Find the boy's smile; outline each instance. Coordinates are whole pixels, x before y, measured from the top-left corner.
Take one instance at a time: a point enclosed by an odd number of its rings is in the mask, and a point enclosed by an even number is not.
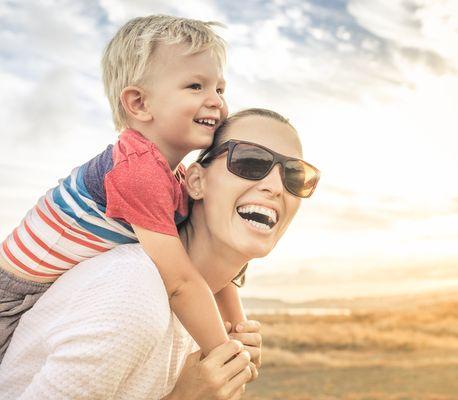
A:
[[[180,161],[190,151],[208,147],[212,142],[214,132],[227,115],[227,107],[223,96],[225,85],[221,66],[216,57],[208,50],[193,54],[186,54],[190,50],[186,44],[175,44],[173,45],[160,45],[155,51],[155,58],[162,61],[155,64],[147,75],[147,82],[144,86],[146,92],[145,103],[152,116],[151,120],[143,128],[142,134],[157,145],[171,165],[176,160]]]

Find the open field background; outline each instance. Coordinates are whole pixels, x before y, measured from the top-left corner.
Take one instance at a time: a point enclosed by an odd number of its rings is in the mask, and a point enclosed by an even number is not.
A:
[[[349,400],[447,400],[458,399],[458,300],[431,296],[429,304],[426,297],[416,301],[404,302],[387,302],[391,307],[381,307],[383,300],[373,303],[373,309],[353,310],[349,315],[331,316],[251,315],[250,317],[261,321],[264,342],[263,353],[263,364],[259,379],[248,386],[245,399],[326,400],[342,399]]]

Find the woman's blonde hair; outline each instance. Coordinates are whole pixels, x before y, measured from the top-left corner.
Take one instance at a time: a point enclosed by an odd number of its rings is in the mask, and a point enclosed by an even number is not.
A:
[[[112,111],[115,128],[119,131],[126,127],[126,114],[120,99],[121,90],[130,85],[141,86],[144,82],[148,65],[160,61],[154,59],[154,52],[159,44],[189,44],[188,54],[193,54],[207,50],[211,51],[221,65],[225,63],[226,55],[226,43],[212,28],[216,26],[225,26],[217,22],[209,22],[163,15],[153,15],[132,19],[119,29],[106,48],[101,62],[104,86]]]

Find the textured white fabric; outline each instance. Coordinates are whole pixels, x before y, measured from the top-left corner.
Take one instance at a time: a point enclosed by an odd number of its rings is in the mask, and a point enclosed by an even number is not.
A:
[[[172,390],[187,355],[196,348],[196,344],[170,309],[167,294],[162,280],[154,264],[137,243],[119,246],[108,252],[79,264],[56,281],[28,313],[22,317],[0,367],[0,399],[53,399],[160,399]]]

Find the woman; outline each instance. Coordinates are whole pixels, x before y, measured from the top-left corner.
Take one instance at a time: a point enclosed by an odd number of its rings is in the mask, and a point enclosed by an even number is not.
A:
[[[245,343],[245,352],[236,340],[215,348],[203,361],[195,350],[193,340],[170,311],[166,291],[157,269],[137,243],[118,247],[102,255],[84,262],[60,278],[22,318],[0,368],[0,399],[58,399],[213,399],[217,398],[238,399],[243,392],[245,383],[253,376],[248,366],[250,358],[259,365],[260,339],[255,322],[247,322],[240,333],[233,336]],[[198,162],[189,167],[186,177],[187,188],[194,203],[190,219],[180,228],[180,237],[192,260],[215,295],[233,279],[250,259],[267,255],[282,235],[299,207],[300,198],[311,196],[319,177],[319,171],[303,161],[300,141],[294,128],[281,116],[268,110],[251,109],[233,115],[219,129],[211,149],[202,154]]]

